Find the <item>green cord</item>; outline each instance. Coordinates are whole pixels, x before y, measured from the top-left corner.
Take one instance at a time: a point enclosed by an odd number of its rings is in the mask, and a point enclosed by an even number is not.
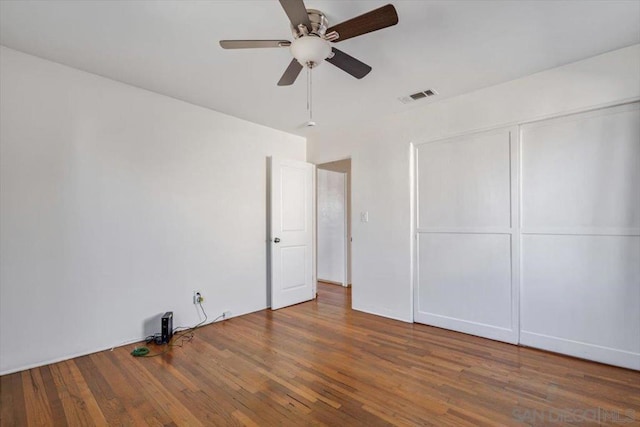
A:
[[[132,350],[131,355],[135,357],[141,357],[146,356],[150,352],[149,348],[145,347],[137,347]]]

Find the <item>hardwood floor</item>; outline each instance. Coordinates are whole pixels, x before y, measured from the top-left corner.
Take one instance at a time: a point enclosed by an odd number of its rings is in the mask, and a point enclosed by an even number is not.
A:
[[[350,310],[350,289],[320,283],[318,300],[272,312],[267,310],[209,325],[196,331],[194,340],[157,358],[133,358],[129,353],[135,346],[131,345],[1,377],[1,426],[60,425],[80,426],[99,425],[251,425],[433,425],[437,426],[518,425],[562,425],[640,425],[640,372],[627,370],[515,346],[417,324],[408,324]]]

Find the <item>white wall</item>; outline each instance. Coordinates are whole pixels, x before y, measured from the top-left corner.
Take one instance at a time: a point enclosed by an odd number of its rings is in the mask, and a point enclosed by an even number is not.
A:
[[[266,156],[273,155],[300,160],[306,158],[304,139],[1,47],[0,56],[0,374],[106,348],[159,331],[159,314],[173,309],[175,325],[192,325],[200,319],[191,299],[194,288],[202,291],[210,320],[228,309],[235,315],[266,308]]]
[[[407,321],[412,321],[411,207],[410,168],[410,144],[424,142],[486,128],[496,127],[640,97],[640,44],[629,47],[457,97],[439,100],[422,107],[417,104],[415,108],[381,119],[353,124],[348,128],[331,129],[324,131],[318,126],[317,132],[308,138],[308,161],[319,163],[338,158],[352,157],[353,250],[352,257],[353,308]],[[360,211],[369,211],[369,223],[363,223],[358,221]]]

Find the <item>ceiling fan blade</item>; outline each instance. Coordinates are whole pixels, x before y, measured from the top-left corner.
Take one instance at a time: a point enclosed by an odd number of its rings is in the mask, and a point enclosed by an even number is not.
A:
[[[291,42],[287,40],[221,40],[219,43],[222,48],[227,49],[234,49],[257,48],[270,48],[287,47],[291,45]]]
[[[341,51],[335,48],[331,48],[334,55],[332,58],[325,59],[326,61],[341,69],[356,78],[360,79],[367,75],[371,70],[372,68],[368,65]]]
[[[293,59],[285,71],[278,83],[278,86],[287,86],[293,84],[300,73],[303,67],[296,59]]]
[[[279,0],[281,5],[282,6],[290,21],[294,28],[297,28],[299,24],[305,25],[307,29],[311,30],[311,24],[308,15],[306,7],[303,0]]]
[[[339,38],[334,42],[338,42],[395,25],[398,23],[398,16],[394,6],[389,4],[338,24],[327,29],[327,33],[335,31],[339,34]]]

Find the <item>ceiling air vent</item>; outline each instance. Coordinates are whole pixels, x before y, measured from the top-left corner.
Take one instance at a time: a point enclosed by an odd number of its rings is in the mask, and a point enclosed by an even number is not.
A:
[[[399,99],[402,103],[406,104],[411,103],[418,100],[437,95],[436,91],[432,89],[428,89],[423,91],[412,94],[407,96],[401,97]]]

